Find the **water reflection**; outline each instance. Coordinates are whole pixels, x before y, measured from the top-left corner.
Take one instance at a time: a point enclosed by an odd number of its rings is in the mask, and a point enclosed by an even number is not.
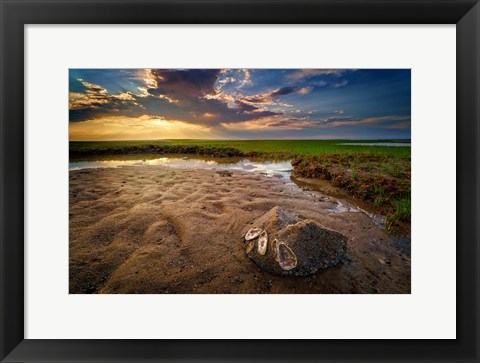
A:
[[[129,166],[159,165],[185,169],[227,169],[240,170],[250,172],[259,172],[271,177],[277,175],[289,180],[292,170],[292,166],[290,161],[253,161],[246,159],[236,159],[219,161],[212,159],[205,159],[185,157],[161,157],[159,158],[104,160],[71,161],[69,164],[69,170],[74,170],[92,168],[101,168]]]

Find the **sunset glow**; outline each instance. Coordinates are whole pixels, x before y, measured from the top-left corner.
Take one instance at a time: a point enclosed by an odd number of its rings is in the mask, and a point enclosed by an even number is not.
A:
[[[69,107],[70,140],[119,140],[194,139],[326,139],[330,138],[357,139],[409,139],[411,134],[410,70],[330,69],[184,69],[70,69],[70,80]]]

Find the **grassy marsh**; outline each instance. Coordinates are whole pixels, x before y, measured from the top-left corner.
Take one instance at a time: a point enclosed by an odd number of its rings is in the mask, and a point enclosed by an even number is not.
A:
[[[116,152],[121,151],[125,153],[138,151],[137,153],[153,150],[166,150],[181,147],[201,152],[228,150],[235,150],[240,154],[247,156],[251,154],[266,158],[287,159],[298,156],[343,154],[352,155],[364,154],[385,155],[402,158],[410,156],[410,147],[401,147],[353,145],[340,145],[346,140],[164,140],[160,141],[124,141],[70,142],[70,152],[76,154],[87,153]],[[376,140],[357,140],[360,144]],[[357,143],[357,141],[349,141],[349,143]]]

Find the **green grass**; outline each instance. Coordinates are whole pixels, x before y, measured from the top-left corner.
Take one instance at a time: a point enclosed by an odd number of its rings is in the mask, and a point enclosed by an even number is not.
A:
[[[386,202],[386,198],[385,193],[386,195],[387,186],[383,186],[379,185],[375,182],[372,187],[373,194],[374,192],[376,196],[374,200],[374,207],[377,208],[381,206]]]
[[[387,215],[386,218],[386,226],[390,231],[391,227],[399,222],[397,221],[410,221],[411,215],[411,199],[410,195],[407,195],[402,198],[393,200],[392,204],[394,208],[394,212]]]
[[[358,173],[358,168],[356,167],[355,166],[352,170],[352,178],[355,180],[357,180],[359,176]]]
[[[103,149],[121,148],[130,146],[145,147],[149,145],[191,145],[220,148],[233,148],[245,152],[255,152],[268,155],[274,158],[288,158],[294,156],[345,154],[351,155],[362,154],[372,154],[390,156],[402,158],[410,157],[411,147],[366,146],[344,145],[339,145],[347,140],[191,140],[186,140],[143,141],[110,141],[88,142],[70,142],[70,150]],[[370,141],[374,142],[379,140],[358,140],[354,141],[348,140],[349,143],[362,142]]]
[[[406,220],[410,219],[411,215],[411,200],[410,196],[407,196],[407,197],[400,199],[393,200],[392,203],[395,208],[395,213],[396,217],[400,220]]]

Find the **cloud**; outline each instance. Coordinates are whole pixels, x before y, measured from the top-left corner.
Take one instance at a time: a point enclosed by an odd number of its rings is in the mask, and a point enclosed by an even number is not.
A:
[[[157,78],[153,73],[151,69],[145,69],[144,71],[143,69],[144,77],[142,78],[148,88],[157,88]]]
[[[240,83],[239,87],[241,88],[247,85],[251,85],[252,84],[251,75],[251,71],[247,69],[242,69],[243,74],[244,72],[244,77],[242,81]]]
[[[326,86],[328,84],[327,82],[323,80],[318,80],[320,81],[312,82],[310,84],[315,86],[322,87]]]
[[[284,115],[277,115],[261,119],[235,123],[226,123],[222,124],[225,128],[233,130],[264,130],[269,129],[298,130],[303,130],[317,128],[329,128],[334,129],[340,127],[350,126],[363,127],[374,126],[385,129],[400,129],[404,130],[410,128],[410,116],[385,116],[379,117],[357,118],[351,115],[343,116],[334,116],[317,119],[312,119],[308,116],[293,116],[287,117]]]
[[[298,89],[298,93],[303,95],[308,94],[312,91],[313,87],[305,87]]]
[[[293,93],[298,93],[303,95],[309,93],[313,89],[310,87],[306,87],[300,88],[298,87],[289,86],[285,87],[282,87],[271,92],[249,96],[242,98],[242,102],[253,104],[278,104],[274,100],[275,98],[287,95]]]
[[[238,123],[223,123],[222,126],[227,129],[232,130],[276,130],[280,129],[287,130],[301,130],[312,125],[309,121],[307,117],[286,117],[283,115],[275,115],[273,116],[260,119],[247,121]]]
[[[354,118],[353,116],[339,117],[333,117],[321,120],[318,120],[318,124],[325,127],[353,126],[359,126],[376,125],[388,128],[404,128],[406,123],[410,124],[411,120],[410,116],[396,116],[392,115],[390,116],[375,117],[359,118]],[[403,127],[397,127],[400,123]]]
[[[70,121],[80,121],[97,116],[123,112],[127,115],[131,115],[141,111],[141,107],[137,101],[136,96],[130,92],[122,92],[117,95],[112,95],[108,94],[107,90],[99,85],[87,82],[82,79],[77,79],[85,88],[85,93],[75,92],[69,93],[69,115]]]
[[[288,79],[294,81],[306,80],[311,78],[314,77],[324,75],[332,75],[339,76],[343,74],[348,71],[350,70],[347,69],[301,69],[292,73],[287,76]]]
[[[291,133],[335,130],[346,132],[355,126],[365,131],[369,128],[406,130],[410,128],[410,116],[360,117],[352,113],[355,108],[353,103],[347,112],[339,108],[348,103],[348,93],[339,101],[335,88],[345,87],[349,81],[341,75],[352,70],[298,70],[288,75],[288,70],[267,72],[262,70],[230,69],[223,70],[219,69],[143,69],[139,70],[129,70],[127,79],[119,71],[111,70],[104,74],[99,69],[97,74],[77,72],[78,77],[71,76],[69,102],[70,121],[77,138],[85,137],[87,130],[98,132],[103,137],[121,139],[127,127],[131,128],[135,137],[163,138],[154,132],[156,126],[168,134],[174,134],[168,125],[175,125],[186,132],[189,124],[198,133],[190,136],[206,137],[209,131],[218,135],[225,131],[253,133],[256,129],[273,134],[278,130],[295,130]],[[384,107],[378,110],[379,101],[374,101],[372,113],[387,114]],[[285,83],[284,75],[300,79],[297,83]],[[108,127],[115,127],[115,133],[106,132]],[[321,92],[315,93],[316,87],[326,87]],[[329,75],[326,80],[315,78]],[[329,93],[336,96],[329,100]]]
[[[218,83],[220,75],[226,75],[217,69],[172,70],[149,69],[140,71],[136,76],[143,81],[145,85],[137,87],[139,93],[125,92],[114,95],[108,93],[106,89],[98,85],[81,80],[85,88],[85,93],[75,92],[70,92],[70,121],[74,122],[90,120],[116,114],[122,114],[129,117],[136,117],[146,114],[198,124],[217,125],[223,122],[239,122],[277,115],[275,111],[267,110],[242,99],[243,95],[236,97],[218,91]],[[280,89],[275,91],[270,95],[271,99],[294,91],[287,89]],[[243,76],[242,84],[250,84],[250,72],[246,70],[239,70]],[[235,78],[222,76],[220,80],[220,85],[235,82]]]
[[[334,88],[338,88],[346,86],[348,83],[348,81],[344,79],[342,81],[337,83],[333,83],[331,86]]]
[[[154,79],[152,83],[157,85],[148,89],[149,94],[154,96],[165,95],[177,98],[181,101],[182,99],[194,97],[201,97],[206,94],[214,92],[214,86],[220,72],[218,69],[211,69],[203,70],[199,69],[189,70],[158,70],[154,69],[149,71]]]
[[[221,69],[215,85],[215,92],[222,92],[227,87],[231,93],[232,89],[239,90],[247,86],[251,86],[253,83],[251,77],[252,71],[247,69]]]
[[[399,121],[389,125],[388,126],[389,129],[405,130],[409,130],[411,127],[411,120],[409,119],[407,119],[403,121],[399,120]]]

